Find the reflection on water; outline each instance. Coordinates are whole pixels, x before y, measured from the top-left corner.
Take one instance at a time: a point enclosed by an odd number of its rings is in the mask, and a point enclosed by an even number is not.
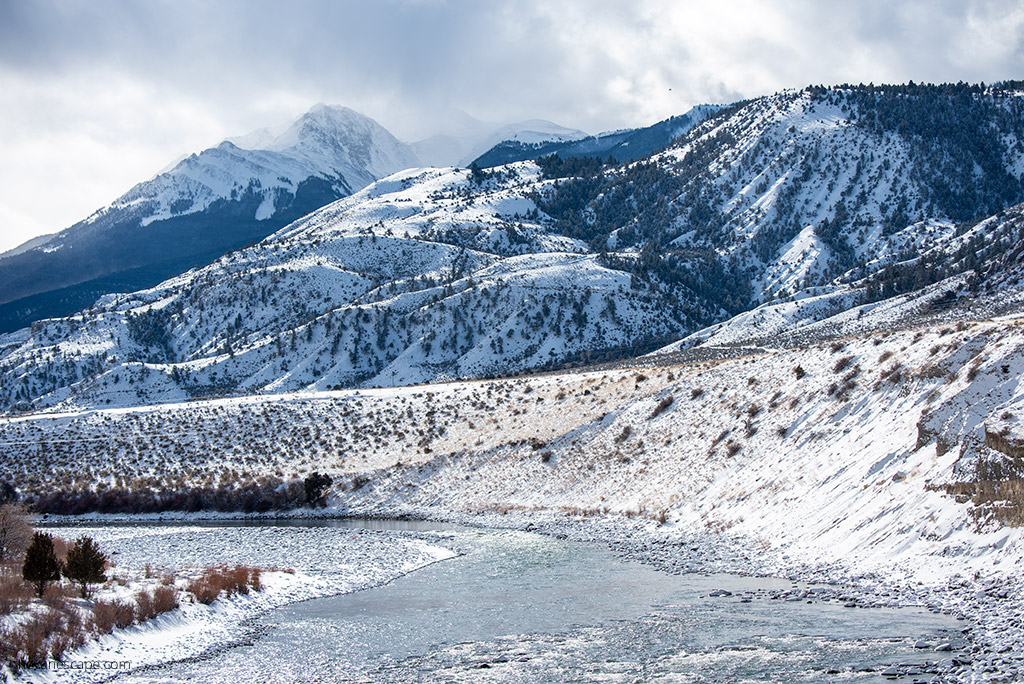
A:
[[[729,576],[673,576],[618,558],[600,546],[563,541],[530,533],[462,528],[444,533],[470,553],[420,570],[380,588],[297,604],[270,613],[255,624],[253,641],[197,661],[179,663],[123,677],[131,681],[162,682],[327,682],[501,681],[506,682],[761,682],[888,681],[862,669],[878,670],[896,662],[923,662],[923,656],[911,647],[915,638],[955,638],[956,621],[918,609],[853,609],[829,602],[806,603],[771,600],[767,592],[791,587],[790,581]],[[716,588],[729,590],[733,596],[709,597]]]

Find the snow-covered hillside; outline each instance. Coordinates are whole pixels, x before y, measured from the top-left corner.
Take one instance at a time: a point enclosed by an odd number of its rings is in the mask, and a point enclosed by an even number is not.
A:
[[[501,140],[471,160],[484,167],[492,167],[556,154],[563,158],[576,157],[612,158],[620,161],[630,161],[643,158],[665,147],[707,118],[721,109],[719,105],[699,105],[679,116],[675,116],[644,128],[609,131],[590,136],[565,138],[561,136],[549,138],[541,136],[513,136]]]
[[[588,358],[606,351],[670,339],[708,315],[683,287],[634,287],[627,273],[610,268],[577,241],[546,233],[538,221],[522,218],[537,209],[526,195],[543,181],[534,165],[524,164],[479,182],[466,170],[420,170],[395,175],[291,225],[261,244],[224,257],[214,265],[177,277],[152,290],[102,298],[90,313],[74,319],[46,321],[5,338],[0,372],[12,372],[6,395],[11,402],[29,399],[53,407],[123,405],[228,391],[275,392],[340,386],[405,384],[454,377],[498,374]]]
[[[294,222],[263,242],[234,252],[211,265],[134,294],[103,297],[83,315],[46,321],[0,339],[0,406],[51,410],[154,402],[220,394],[379,386],[493,375],[643,353],[696,333],[682,348],[705,340],[714,345],[805,330],[811,340],[850,328],[851,317],[860,330],[892,328],[888,315],[899,308],[908,320],[928,309],[1013,306],[1022,288],[1019,256],[1024,248],[1020,141],[1024,134],[1018,93],[972,86],[898,87],[810,88],[744,102],[713,114],[666,151],[632,164],[607,164],[595,159],[547,157],[488,170],[424,169],[400,172]],[[276,137],[278,147],[302,148],[303,125]],[[956,145],[937,133],[954,124],[961,133]]]

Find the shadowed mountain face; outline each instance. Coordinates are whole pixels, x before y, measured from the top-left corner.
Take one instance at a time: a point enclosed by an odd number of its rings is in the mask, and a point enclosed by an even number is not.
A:
[[[169,171],[140,184],[95,214],[38,245],[0,256],[0,331],[14,330],[40,318],[69,314],[90,304],[102,293],[146,288],[190,268],[207,264],[226,252],[260,240],[290,222],[395,171],[418,165],[414,153],[372,120],[345,108],[317,105],[278,135],[265,134],[256,149],[245,148],[246,139],[224,143],[183,160]]]
[[[858,331],[927,310],[939,312],[970,302],[1020,306],[1021,276],[1024,117],[1018,90],[959,85],[813,88],[754,99],[716,112],[663,151],[629,164],[552,156],[491,169],[418,169],[397,173],[305,216],[268,238],[145,291],[103,297],[82,315],[36,323],[31,329],[0,337],[0,405],[9,408],[135,404],[231,392],[254,393],[413,383],[503,374],[564,364],[633,356],[689,336],[685,349],[716,339],[733,345],[745,339],[788,335],[807,326]],[[267,198],[253,189],[234,201],[255,213]]]

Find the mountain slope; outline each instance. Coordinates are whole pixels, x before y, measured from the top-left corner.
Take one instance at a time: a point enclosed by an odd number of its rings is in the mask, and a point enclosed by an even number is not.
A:
[[[858,324],[863,331],[974,306],[990,312],[1020,308],[1021,205],[1021,95],[1007,88],[897,86],[820,89],[787,92],[731,106],[699,124],[668,149],[639,162],[607,165],[596,159],[551,157],[485,170],[429,169],[395,174],[297,221],[266,240],[147,291],[103,298],[88,312],[0,338],[0,406],[49,409],[141,403],[230,392],[252,393],[400,384],[505,374],[563,364],[636,356],[718,324],[672,349],[734,344],[771,336],[806,335],[813,341]],[[957,140],[933,132],[945,127],[960,130]]]
[[[21,248],[0,256],[0,330],[11,330],[43,317],[69,313],[90,304],[110,287],[125,284],[134,289],[150,286],[195,265],[207,263],[229,250],[257,241],[295,219],[395,171],[419,165],[413,152],[373,121],[346,108],[317,105],[276,136],[265,136],[259,149],[246,149],[227,141],[181,161],[170,170],[140,184],[92,216],[36,246]]]

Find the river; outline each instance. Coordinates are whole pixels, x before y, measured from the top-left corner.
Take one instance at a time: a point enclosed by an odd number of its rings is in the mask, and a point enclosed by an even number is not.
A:
[[[200,657],[121,675],[119,682],[583,682],[884,682],[879,671],[895,663],[920,663],[943,655],[914,649],[916,639],[958,642],[960,622],[922,609],[849,608],[836,601],[782,600],[771,595],[794,587],[788,580],[722,575],[673,575],[618,557],[602,545],[567,541],[528,532],[375,522],[375,529],[436,529],[464,555],[425,567],[381,586],[344,595],[310,600],[276,609],[247,624],[247,637],[230,647],[216,649]],[[721,589],[730,595],[711,595]]]

